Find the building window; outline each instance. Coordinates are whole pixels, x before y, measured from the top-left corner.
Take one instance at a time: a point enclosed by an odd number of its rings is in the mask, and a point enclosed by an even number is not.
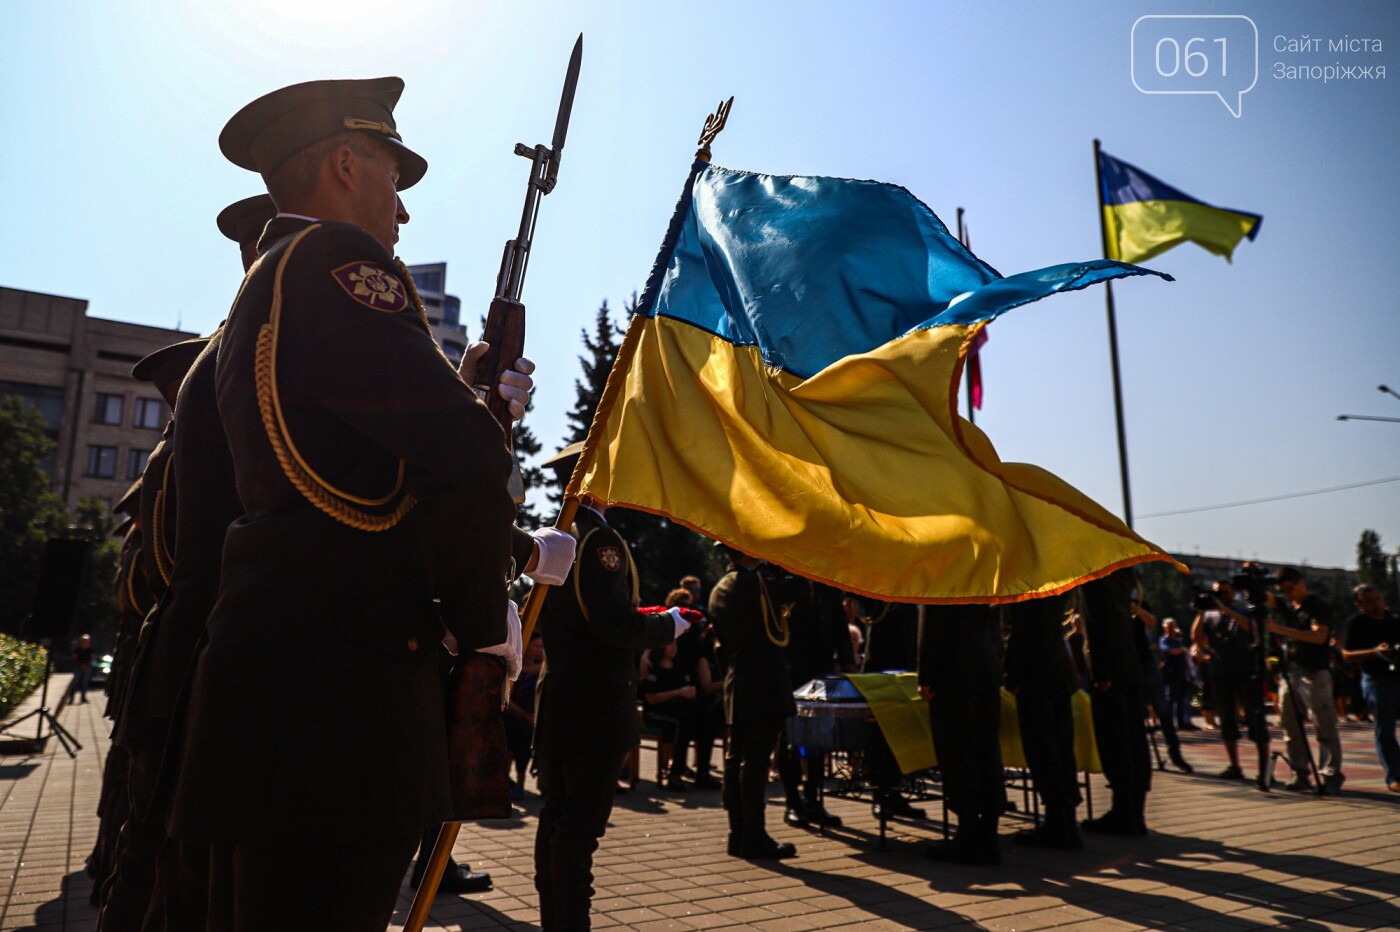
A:
[[[133,481],[141,476],[151,451],[146,449],[133,448],[129,449],[128,453],[126,478]]]
[[[138,398],[136,401],[133,422],[133,426],[141,428],[154,429],[161,429],[165,421],[164,407],[161,399],[145,398]]]
[[[113,446],[89,445],[88,447],[86,475],[90,477],[103,478],[114,478],[116,474],[117,448]]]
[[[98,393],[96,397],[96,404],[93,419],[94,423],[110,425],[120,425],[122,421],[124,404],[124,399],[122,395]]]

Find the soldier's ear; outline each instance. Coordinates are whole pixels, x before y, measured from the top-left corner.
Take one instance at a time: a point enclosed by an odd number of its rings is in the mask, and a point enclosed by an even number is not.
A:
[[[349,189],[356,187],[358,180],[358,174],[362,167],[359,163],[360,157],[349,144],[342,144],[337,146],[327,155],[325,165],[329,170],[337,185]]]

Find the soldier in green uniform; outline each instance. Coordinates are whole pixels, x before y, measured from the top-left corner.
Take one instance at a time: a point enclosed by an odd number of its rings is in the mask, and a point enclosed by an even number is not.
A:
[[[707,611],[727,659],[724,693],[725,720],[730,732],[725,754],[723,802],[729,820],[728,854],[757,861],[795,857],[795,845],[777,842],[766,832],[764,811],[767,780],[774,749],[787,717],[795,713],[791,676],[783,650],[789,640],[788,623],[764,573],[760,559],[726,547],[731,563],[728,571],[712,590]]]
[[[402,80],[313,81],[281,89],[252,102],[230,120],[219,140],[226,157],[262,175],[281,213],[268,225],[224,330],[213,376],[217,410],[228,443],[241,513],[225,535],[219,589],[194,669],[170,826],[175,839],[209,845],[208,927],[244,929],[321,928],[378,930],[387,925],[404,871],[423,830],[449,818],[445,727],[436,653],[446,625],[461,649],[508,653],[506,586],[519,555],[507,482],[511,466],[500,428],[433,341],[410,278],[390,252],[408,215],[397,193],[422,178],[427,162],[403,145],[392,118]]]
[[[539,895],[541,924],[545,930],[588,930],[593,889],[592,858],[605,831],[614,800],[617,777],[629,751],[638,743],[636,652],[670,643],[690,626],[678,607],[656,615],[637,612],[639,578],[627,543],[609,524],[594,502],[581,501],[571,531],[578,540],[577,558],[560,590],[546,598],[539,618],[547,653],[537,692],[535,743],[542,803],[535,844],[535,885]],[[583,444],[572,444],[547,463],[566,486]]]

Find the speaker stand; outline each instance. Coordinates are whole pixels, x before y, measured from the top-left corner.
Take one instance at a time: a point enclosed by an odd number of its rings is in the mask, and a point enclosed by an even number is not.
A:
[[[47,705],[48,682],[52,674],[52,653],[51,648],[46,655],[46,663],[45,674],[41,689],[40,707],[8,724],[0,725],[0,735],[15,728],[31,718],[36,719],[36,734],[33,741],[37,748],[41,748],[45,739],[44,726],[47,722],[51,735],[57,738],[70,758],[76,757],[76,750],[82,750],[82,745],[57,720]]]

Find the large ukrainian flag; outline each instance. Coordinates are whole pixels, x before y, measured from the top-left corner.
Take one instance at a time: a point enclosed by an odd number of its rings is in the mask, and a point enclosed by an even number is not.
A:
[[[1134,166],[1098,151],[1098,163],[1101,207],[1105,226],[1105,251],[1109,257],[1125,262],[1140,262],[1155,256],[1185,241],[1190,241],[1228,260],[1242,238],[1255,239],[1262,221],[1261,215],[1209,205],[1194,198]]]
[[[657,513],[806,576],[883,599],[919,602],[1009,602],[1059,592],[1123,566],[1170,558],[1087,497],[1043,469],[1000,461],[986,435],[956,413],[957,390],[966,350],[984,323],[1021,304],[1112,278],[1155,273],[1111,260],[1066,264],[1004,278],[961,245],[927,207],[902,188],[876,182],[740,173],[696,162],[621,350],[568,492]]]

